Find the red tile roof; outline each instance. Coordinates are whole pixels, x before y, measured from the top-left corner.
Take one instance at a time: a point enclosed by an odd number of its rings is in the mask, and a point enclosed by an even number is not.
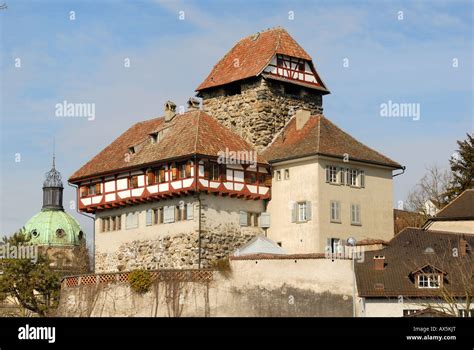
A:
[[[312,61],[311,57],[306,52],[288,33],[285,29],[278,27],[249,36],[240,40],[213,68],[211,72],[205,80],[198,86],[197,91],[226,84],[232,82],[252,77],[259,76],[269,63],[275,54],[281,54]]]
[[[383,165],[394,168],[403,168],[400,164],[363,144],[342,130],[322,115],[311,116],[304,126],[299,130],[296,129],[296,118],[294,117],[290,120],[285,128],[277,135],[273,141],[262,153],[265,158],[271,162],[275,162],[288,159],[298,158],[311,155],[323,155],[341,158],[347,153],[351,160]]]
[[[226,151],[226,147],[230,151],[245,151],[254,152],[253,148],[239,136],[222,125],[204,112],[199,110],[176,115],[170,122],[166,123],[163,117],[153,119],[137,123],[131,127],[77,171],[69,178],[69,182],[76,182],[83,179],[135,168],[167,160],[194,155],[218,156],[219,152]],[[153,144],[150,139],[150,134],[169,128],[169,130],[158,143]],[[130,147],[135,147],[135,153],[130,155],[128,160],[126,156],[129,152]],[[265,159],[258,155],[256,160],[260,163],[266,163]]]

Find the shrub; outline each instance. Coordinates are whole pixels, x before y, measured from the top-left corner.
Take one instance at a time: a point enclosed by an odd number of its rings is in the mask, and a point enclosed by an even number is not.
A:
[[[146,270],[141,269],[137,270],[131,271],[128,277],[129,282],[132,290],[138,293],[143,294],[149,291],[152,283],[152,280],[150,272]]]

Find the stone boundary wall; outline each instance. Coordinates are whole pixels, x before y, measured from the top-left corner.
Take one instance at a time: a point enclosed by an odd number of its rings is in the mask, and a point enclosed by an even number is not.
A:
[[[67,286],[67,282],[63,282],[58,316],[72,316],[93,317],[110,316],[133,317],[137,316],[154,317],[209,317],[223,316],[242,317],[317,316],[321,317],[340,316],[352,316],[352,277],[351,260],[332,260],[323,258],[301,259],[230,260],[228,271],[193,270],[192,274],[205,272],[205,276],[194,279],[190,278],[189,270],[185,271],[182,278],[171,278],[171,274],[180,272],[156,271],[154,272],[167,274],[168,278],[156,278],[148,292],[144,294],[138,294],[131,290],[129,283],[123,277],[107,282]]]

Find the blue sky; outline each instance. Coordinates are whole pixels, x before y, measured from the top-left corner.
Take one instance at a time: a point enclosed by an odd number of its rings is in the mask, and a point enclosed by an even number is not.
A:
[[[0,11],[1,136],[0,233],[12,233],[40,209],[42,198],[41,188],[44,174],[50,168],[53,136],[56,140],[57,166],[65,179],[133,123],[160,115],[165,101],[170,99],[183,106],[213,66],[240,38],[270,27],[283,26],[313,58],[319,73],[332,93],[324,98],[325,116],[361,141],[408,167],[406,173],[394,179],[394,201],[404,200],[408,192],[424,174],[425,167],[433,163],[446,168],[450,155],[456,150],[456,141],[473,131],[473,16],[473,1],[193,1],[32,1],[6,1],[8,9]],[[92,121],[82,118],[55,118],[55,105],[64,101],[96,104],[96,118]],[[380,104],[390,100],[402,103],[420,103],[421,119],[379,117]],[[66,185],[65,194],[66,208],[75,198],[74,190]],[[88,233],[92,228],[90,221],[74,213]],[[124,58],[130,58],[131,68],[124,68]],[[21,68],[15,68],[15,58],[21,58]],[[70,21],[70,11],[75,11],[76,20]],[[349,59],[349,67],[343,67],[345,57]],[[459,61],[458,67],[453,67],[453,58]],[[184,11],[184,20],[179,20],[180,11]],[[403,20],[398,20],[399,11],[403,11]],[[19,153],[21,162],[14,161]],[[288,17],[291,10],[295,19]]]

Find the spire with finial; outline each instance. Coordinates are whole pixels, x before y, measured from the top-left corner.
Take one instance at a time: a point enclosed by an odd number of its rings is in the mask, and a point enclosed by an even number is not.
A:
[[[52,169],[45,174],[45,180],[43,184],[43,209],[58,209],[63,210],[62,198],[63,196],[63,186],[60,172],[55,169],[55,142],[53,138],[53,152]]]

